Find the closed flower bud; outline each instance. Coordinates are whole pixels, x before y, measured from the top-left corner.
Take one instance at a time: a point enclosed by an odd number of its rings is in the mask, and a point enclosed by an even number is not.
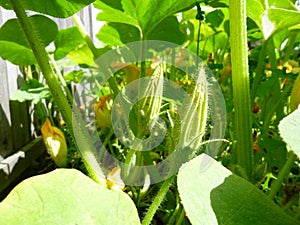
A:
[[[65,138],[63,133],[59,128],[52,126],[48,118],[43,125],[41,129],[41,130],[43,137],[44,142],[48,151],[48,152],[58,167],[66,167],[67,163],[67,146]]]
[[[181,120],[181,131],[179,143],[179,148],[184,148],[188,147],[196,152],[200,148],[201,144],[202,138],[205,133],[206,126],[208,114],[208,99],[206,77],[205,68],[201,66],[198,76],[196,77],[194,87],[190,96],[186,100],[184,104],[184,116]]]

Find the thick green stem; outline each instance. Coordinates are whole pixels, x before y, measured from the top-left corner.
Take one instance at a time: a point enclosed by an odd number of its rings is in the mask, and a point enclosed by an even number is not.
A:
[[[58,107],[68,127],[70,132],[74,139],[73,120],[76,119],[75,124],[80,125],[84,124],[80,121],[80,116],[76,115],[77,110],[73,112],[71,107],[66,97],[63,92],[59,83],[56,78],[50,65],[49,60],[50,60],[43,44],[39,38],[39,36],[30,20],[27,16],[22,4],[21,0],[10,0],[14,10],[18,18],[22,29],[31,48],[39,66],[45,78],[51,92],[52,96]],[[92,152],[92,147],[87,137],[89,137],[88,131],[85,129],[81,129],[77,132],[78,134],[77,146],[78,145],[84,146],[84,148],[79,148],[81,152],[80,152],[87,169],[92,178],[97,182],[105,185],[104,175]],[[74,118],[73,117],[73,113],[75,113]]]
[[[291,169],[294,164],[296,157],[296,155],[292,152],[294,151],[289,151],[288,154],[288,158],[284,166],[280,172],[276,180],[272,183],[270,192],[268,194],[271,199],[273,199],[276,195],[280,188],[282,184],[284,179],[289,175]]]
[[[173,176],[164,181],[157,195],[152,203],[149,208],[142,222],[142,225],[147,225],[151,224],[151,222],[158,208],[164,199],[164,198],[167,193],[169,189],[169,187],[172,183],[174,179],[174,176]]]
[[[253,159],[251,119],[250,92],[249,84],[247,43],[246,20],[246,0],[229,0],[230,22],[230,30],[231,34],[230,37],[231,49],[232,71],[233,92],[235,115],[235,132],[237,144],[236,145],[236,152],[237,162],[245,171],[250,181],[253,181]]]

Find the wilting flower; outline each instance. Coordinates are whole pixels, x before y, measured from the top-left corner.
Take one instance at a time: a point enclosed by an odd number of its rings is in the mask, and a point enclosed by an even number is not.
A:
[[[126,79],[126,84],[127,84],[133,81],[138,79],[140,75],[141,71],[141,68],[133,64],[125,64],[120,62],[116,62],[112,64],[112,67],[117,70],[121,69],[125,71],[126,76],[125,81]],[[154,69],[152,67],[148,67],[144,70],[146,70],[146,76],[150,76],[152,73]]]
[[[108,185],[110,189],[120,191],[124,190],[125,186],[125,185],[122,179],[121,178],[121,171],[120,167],[114,167],[111,172],[108,174],[107,179],[107,185]]]
[[[111,111],[109,105],[109,100],[111,99],[111,95],[104,95],[106,96],[101,96],[100,101],[95,104],[95,111],[97,126],[98,127],[104,132],[111,128]]]
[[[48,118],[43,125],[41,129],[41,130],[43,137],[44,142],[48,151],[48,152],[58,167],[66,167],[67,163],[67,146],[65,138],[63,133],[59,128],[52,126],[50,121]]]

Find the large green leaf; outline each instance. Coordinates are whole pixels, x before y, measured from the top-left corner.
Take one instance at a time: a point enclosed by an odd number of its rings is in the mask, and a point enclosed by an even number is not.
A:
[[[297,109],[280,121],[279,127],[280,133],[281,136],[284,140],[296,154],[300,157],[300,109],[300,105]]]
[[[0,204],[0,224],[16,224],[45,225],[62,224],[60,225],[73,224],[106,225],[110,224],[119,225],[133,225],[140,224],[136,208],[129,196],[122,192],[112,191],[100,186],[80,172],[73,169],[58,169],[50,173],[30,178],[24,181],[15,188]]]
[[[110,22],[123,23],[134,26],[139,27],[138,23],[137,18],[131,16],[130,13],[118,10],[107,5],[101,1],[96,1],[94,4],[94,6],[103,11],[98,14],[97,19],[103,21]]]
[[[143,36],[145,37],[157,26],[166,18],[173,15],[174,13],[190,8],[195,5],[195,1],[193,0],[180,1],[176,0],[161,1],[145,0],[122,0],[121,2],[123,10],[120,10],[108,5],[101,1],[95,1],[94,6],[102,10],[96,18],[107,22],[114,22],[123,23],[135,26],[139,28],[142,32]]]
[[[19,65],[23,65],[23,66],[35,64],[36,62],[35,58],[32,51],[28,48],[18,44],[14,42],[6,41],[1,41],[0,39],[0,57],[1,57],[5,60],[7,60],[14,64]]]
[[[71,27],[64,29],[60,30],[54,42],[56,49],[54,53],[54,56],[56,60],[62,59],[63,58],[70,52],[76,49],[76,47],[85,43],[84,39],[77,28],[78,27]]]
[[[292,26],[300,23],[300,14],[290,0],[280,0],[282,1],[274,0],[247,0],[247,14],[257,25],[263,33],[265,39],[268,39],[272,35],[281,30]]]
[[[95,1],[96,0],[42,0],[20,0],[21,3],[25,9],[49,15],[60,18],[65,18],[69,17],[88,5]],[[12,9],[12,7],[9,0],[3,0],[0,2],[0,6],[1,6],[6,9]]]
[[[55,38],[57,34],[58,30],[56,23],[47,17],[40,15],[34,15],[30,17],[29,18],[39,36],[39,37],[45,46],[49,45]],[[23,32],[19,22],[17,19],[11,19],[7,21],[6,21],[4,25],[0,28],[0,40],[4,40],[17,43],[18,44],[22,45],[29,48],[30,47]]]
[[[193,225],[221,224],[232,225],[242,224],[247,225],[259,224],[260,225],[293,225],[300,224],[300,222],[284,213],[272,200],[250,183],[238,176],[233,174],[219,163],[207,155],[202,154],[181,167],[178,176],[178,188],[182,202],[188,217]]]
[[[9,19],[0,29],[0,57],[13,63],[17,65],[29,65],[37,63],[34,56],[30,48],[25,36],[19,23],[17,19]],[[29,17],[31,21],[37,32],[40,39],[45,46],[49,45],[54,39],[57,34],[58,30],[56,23],[50,19],[44,16],[40,15],[36,15]]]

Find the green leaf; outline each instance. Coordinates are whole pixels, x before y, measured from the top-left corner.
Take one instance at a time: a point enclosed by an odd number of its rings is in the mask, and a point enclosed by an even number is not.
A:
[[[81,45],[85,42],[77,27],[72,27],[68,28],[60,30],[54,42],[56,48],[54,54],[55,61],[63,58],[69,53],[74,50],[80,45]]]
[[[178,44],[183,44],[187,37],[187,35],[180,30],[180,26],[176,16],[171,16],[166,18],[153,29],[148,35],[148,39],[153,40],[158,40],[167,41]]]
[[[23,84],[22,85],[19,90],[16,91],[11,98],[11,100],[14,100],[22,102],[27,101],[31,101],[35,104],[37,103],[41,100],[47,98],[49,98],[51,95],[48,87],[45,87],[44,84],[40,83],[37,80],[33,79],[32,79],[27,82]]]
[[[30,48],[25,36],[17,19],[9,19],[0,29],[0,56],[4,59],[9,61],[17,65],[31,65],[36,63],[35,58]],[[38,34],[40,39],[45,46],[49,45],[54,39],[57,34],[58,30],[56,23],[50,19],[44,16],[40,15],[35,15],[30,17],[29,17]]]
[[[41,13],[60,18],[65,18],[69,17],[88,5],[95,1],[96,0],[42,0],[44,1],[38,0],[22,0],[23,7],[28,10],[30,10]],[[3,0],[0,4],[3,8],[8,9],[12,9],[11,5],[9,1],[10,0]]]
[[[267,0],[269,1],[261,0],[247,0],[247,14],[257,25],[263,33],[265,39],[267,39],[271,36],[277,32],[281,30],[292,26],[300,23],[300,14],[290,0],[285,0],[280,1],[274,0]]]
[[[89,224],[106,225],[110,224],[123,225],[133,225],[140,224],[136,208],[134,204],[126,193],[112,191],[99,185],[78,171],[73,169],[58,169],[47,174],[34,177],[28,179],[19,184],[0,204],[0,224],[28,224],[33,225],[76,224],[81,225]]]
[[[39,36],[39,37],[45,46],[49,45],[55,38],[57,34],[58,30],[56,23],[47,17],[40,15],[34,15],[30,17],[29,18]],[[9,19],[0,29],[0,40],[4,40],[14,42],[28,48],[30,47],[19,23],[18,19]]]
[[[94,56],[87,44],[82,44],[77,47],[72,51],[68,53],[67,57],[72,61],[79,65],[80,66],[86,68],[90,66],[94,63]]]
[[[188,217],[193,225],[219,224],[234,225],[239,224],[248,225],[256,224],[263,225],[267,225],[271,224],[276,225],[293,225],[300,224],[297,220],[287,215],[268,197],[254,186],[247,181],[238,176],[233,174],[219,163],[207,155],[202,154],[181,167],[178,176],[178,188],[183,205]]]
[[[111,7],[100,1],[96,1],[94,4],[95,7],[102,10],[103,11],[99,13],[97,17],[98,20],[103,21],[110,22],[123,23],[134,26],[139,27],[138,25],[138,21],[135,18],[130,15],[130,13],[124,12]]]
[[[96,8],[98,8],[102,10],[97,17],[98,20],[102,20],[108,22],[113,22],[129,24],[138,28],[142,31],[143,36],[147,38],[148,34],[166,18],[173,15],[177,12],[189,9],[195,5],[195,1],[193,0],[180,1],[174,0],[163,1],[143,0],[134,0],[136,1],[128,0],[121,0],[123,10],[119,10],[104,3],[100,1],[96,1],[94,4]]]
[[[300,105],[297,109],[280,121],[279,126],[280,134],[283,139],[298,156],[299,158],[300,156],[300,138],[299,140],[300,134]]]
[[[276,139],[271,137],[269,138],[265,138],[262,140],[262,144],[267,152],[266,160],[271,168],[276,167],[280,170],[284,165],[286,163],[287,157],[287,150],[284,142],[280,140],[276,140]]]
[[[140,37],[140,33],[138,29],[135,27],[127,24],[121,23],[108,23],[110,24],[106,24],[102,27],[97,35],[97,38],[101,41],[109,45],[110,46],[118,46],[131,42],[138,41]]]
[[[162,21],[166,18],[172,15],[177,12],[191,8],[196,5],[194,0],[177,1],[179,0],[158,1],[148,0],[136,0],[136,8],[137,16],[139,23],[140,26],[143,31],[144,35],[147,36],[151,31],[153,29]]]
[[[222,10],[218,9],[220,10],[215,10],[211,12],[210,12],[205,16],[206,20],[206,24],[207,22],[211,27],[215,29],[219,27],[223,21],[224,17],[224,15],[222,11]]]
[[[35,58],[32,52],[29,48],[25,47],[14,42],[6,41],[0,41],[0,56],[5,60],[7,60],[14,64],[19,65],[23,65],[23,66],[35,64],[36,62]]]

